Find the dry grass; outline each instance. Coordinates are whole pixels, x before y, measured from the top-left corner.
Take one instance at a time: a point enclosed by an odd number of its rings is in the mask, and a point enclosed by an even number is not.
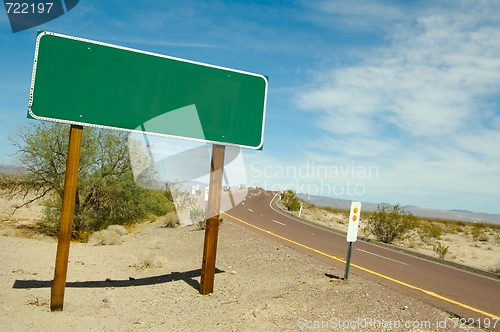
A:
[[[123,226],[119,225],[111,225],[107,227],[107,230],[115,233],[120,236],[126,235],[130,232]]]
[[[489,235],[485,233],[481,233],[478,237],[478,240],[484,242],[488,242],[490,239]]]
[[[104,231],[99,231],[92,234],[89,238],[88,242],[91,243],[95,243],[95,245],[120,245],[121,241],[120,237],[116,232],[108,230],[102,230]]]
[[[415,240],[411,239],[408,242],[408,247],[414,249],[418,249],[419,247],[418,243]]]
[[[179,217],[178,219],[177,212],[173,211],[162,217],[158,217],[155,221],[159,223],[159,227],[166,228],[174,228],[180,226]]]
[[[0,230],[0,236],[15,237],[17,235],[17,231],[15,229],[8,227],[5,228]]]
[[[138,270],[143,270],[147,268],[161,268],[162,266],[161,262],[159,260],[156,256],[156,253],[152,250],[144,250],[139,252],[138,257],[138,262],[133,266]]]
[[[495,273],[500,274],[500,263],[499,263],[496,265],[491,268],[490,267],[490,272],[491,272]]]

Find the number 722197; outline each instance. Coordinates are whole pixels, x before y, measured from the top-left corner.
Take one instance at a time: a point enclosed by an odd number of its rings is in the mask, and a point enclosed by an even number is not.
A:
[[[499,318],[485,318],[483,319],[479,318],[475,319],[471,318],[468,319],[464,318],[453,318],[450,320],[454,321],[454,328],[473,328],[476,326],[486,328],[495,328],[498,322],[499,322]]]
[[[46,13],[50,13],[50,11],[53,5],[53,3],[39,3],[35,6],[34,2],[30,4],[26,3],[5,3],[7,7],[7,13],[19,14],[40,13],[38,14]]]

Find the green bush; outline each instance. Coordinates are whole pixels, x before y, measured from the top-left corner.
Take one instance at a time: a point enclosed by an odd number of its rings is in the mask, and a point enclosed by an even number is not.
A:
[[[295,192],[291,190],[288,190],[283,192],[281,196],[281,200],[285,207],[290,211],[299,211],[301,206],[300,201],[296,195],[296,192]]]
[[[399,208],[399,204],[390,209],[389,207],[378,207],[377,211],[373,213],[369,219],[365,228],[365,233],[374,235],[379,241],[386,243],[391,243],[396,239],[400,239],[404,238],[406,234],[417,226],[417,222],[415,217],[411,213],[405,212],[403,208]]]

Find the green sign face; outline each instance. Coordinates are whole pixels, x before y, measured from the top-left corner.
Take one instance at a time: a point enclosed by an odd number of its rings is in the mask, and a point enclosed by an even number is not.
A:
[[[113,129],[254,149],[260,149],[263,144],[264,124],[268,83],[266,76],[171,57],[48,32],[41,32],[37,38],[28,112],[28,116],[37,119]]]

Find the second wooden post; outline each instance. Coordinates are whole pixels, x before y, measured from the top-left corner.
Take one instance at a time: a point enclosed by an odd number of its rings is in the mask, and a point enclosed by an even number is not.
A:
[[[224,158],[225,150],[225,146],[213,144],[211,170],[210,176],[209,191],[205,236],[200,286],[200,294],[205,295],[213,293],[215,269],[218,236],[219,220],[221,201]]]
[[[65,179],[61,216],[54,277],[51,293],[51,311],[63,311],[63,306],[64,296],[66,281],[70,242],[72,231],[72,224],[74,212],[80,154],[83,127],[79,126],[71,125],[68,152]]]

